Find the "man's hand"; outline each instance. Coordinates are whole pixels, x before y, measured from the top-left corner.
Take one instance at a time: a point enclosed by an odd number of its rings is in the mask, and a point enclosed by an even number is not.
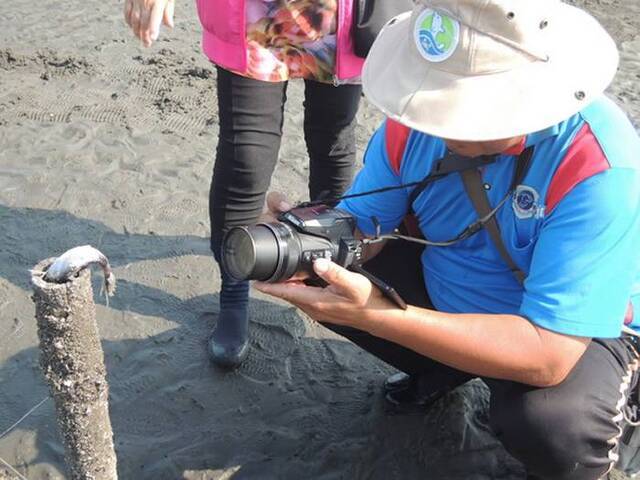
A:
[[[364,330],[368,329],[367,323],[375,319],[375,314],[385,310],[399,310],[393,303],[386,299],[378,289],[365,277],[359,274],[349,271],[326,259],[319,259],[314,262],[314,272],[330,285],[324,288],[306,286],[301,282],[291,282],[276,284],[271,284],[256,282],[255,286],[260,291],[280,298],[295,305],[315,320],[354,327]]]
[[[131,28],[135,36],[139,38],[145,47],[149,47],[159,36],[161,22],[168,27],[173,28],[174,4],[174,0],[125,0],[124,13],[124,17],[126,22]]]

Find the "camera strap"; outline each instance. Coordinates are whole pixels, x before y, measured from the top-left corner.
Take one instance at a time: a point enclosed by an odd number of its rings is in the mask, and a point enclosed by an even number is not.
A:
[[[377,228],[376,236],[366,242],[373,243],[386,239],[403,240],[430,246],[444,247],[453,245],[470,237],[485,228],[499,253],[519,283],[523,283],[526,276],[511,257],[501,236],[500,231],[495,215],[513,194],[516,188],[524,179],[529,169],[533,157],[534,147],[530,146],[520,153],[517,159],[510,187],[504,197],[495,207],[491,207],[481,175],[480,168],[494,163],[499,155],[490,155],[471,158],[449,153],[435,162],[429,174],[419,181],[352,194],[330,199],[321,199],[304,203],[298,206],[303,207],[325,204],[335,205],[341,200],[365,196],[393,190],[415,187],[411,192],[409,198],[410,211],[407,213],[408,217],[414,216],[413,204],[418,197],[432,183],[452,173],[459,173],[466,191],[478,215],[478,220],[468,226],[454,238],[443,241],[432,241],[412,235],[404,235],[397,233],[380,235],[379,223],[375,217],[371,219]]]
[[[481,174],[478,169],[469,169],[460,172],[465,189],[472,202],[474,207],[480,218],[487,216],[492,211]],[[500,255],[520,284],[523,284],[526,276],[524,272],[519,268],[509,253],[503,240],[500,231],[495,215],[490,215],[484,226]],[[529,168],[533,152],[533,147],[527,147],[518,158],[508,196],[511,196],[517,187],[523,180]]]
[[[516,188],[524,179],[529,169],[534,149],[531,145],[523,151],[517,158],[510,187],[504,197],[496,206],[492,208],[487,195],[479,168],[495,162],[497,155],[468,158],[450,154],[437,161],[428,175],[419,182],[409,196],[410,211],[407,216],[415,216],[413,204],[420,194],[427,188],[430,183],[451,173],[459,173],[466,191],[478,215],[478,220],[467,227],[453,239],[438,242],[410,235],[393,234],[376,236],[380,239],[399,239],[429,246],[445,247],[453,245],[473,235],[485,227],[489,235],[500,255],[521,285],[524,281],[526,274],[517,265],[510,255],[502,238],[495,215],[512,195]]]
[[[489,155],[470,158],[450,153],[435,163],[430,173],[420,181],[411,193],[408,201],[412,214],[413,212],[413,204],[419,195],[427,188],[429,184],[451,173],[459,173],[461,176],[468,194],[469,192],[469,186],[473,183],[482,188],[482,196],[488,201],[479,168],[486,166],[493,163],[497,160],[498,155]],[[533,154],[533,147],[528,147],[517,158],[511,184],[509,190],[511,193],[521,183],[528,171]],[[475,192],[473,196],[469,194],[475,207],[477,202],[473,199],[478,196]],[[480,218],[484,216],[492,209],[483,208],[484,214],[480,214]]]

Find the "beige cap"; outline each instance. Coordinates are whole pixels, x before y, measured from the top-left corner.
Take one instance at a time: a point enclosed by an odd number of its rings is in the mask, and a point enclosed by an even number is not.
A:
[[[503,139],[534,132],[561,122],[585,107],[602,93],[614,77],[618,63],[618,54],[614,41],[595,19],[585,12],[556,0],[420,0],[414,9],[391,20],[377,38],[365,63],[363,74],[364,91],[369,100],[388,116],[409,127],[442,138],[472,141]]]

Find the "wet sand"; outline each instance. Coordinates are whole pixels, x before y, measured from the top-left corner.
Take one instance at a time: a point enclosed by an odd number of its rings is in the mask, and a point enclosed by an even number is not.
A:
[[[37,337],[28,271],[38,262],[76,245],[93,244],[109,257],[120,285],[108,308],[99,297],[97,310],[110,388],[111,414],[121,479],[302,479],[370,479],[521,480],[524,476],[521,466],[504,451],[488,429],[486,389],[480,382],[469,383],[439,402],[423,417],[395,417],[384,415],[379,385],[391,369],[297,314],[295,310],[255,293],[252,303],[251,354],[243,367],[232,373],[221,372],[209,364],[203,348],[218,311],[218,273],[208,251],[207,197],[217,130],[214,69],[200,53],[198,24],[192,2],[178,3],[175,31],[164,31],[156,46],[145,51],[128,33],[121,19],[121,4],[91,0],[63,2],[14,0],[3,5],[0,19],[0,457],[19,473],[0,463],[0,478],[65,479],[62,444],[55,423],[53,404],[38,365]],[[635,0],[584,0],[575,2],[592,10],[612,32],[621,50],[622,66],[610,93],[640,126],[640,4]],[[287,191],[294,200],[305,199],[308,168],[302,132],[302,85],[292,81],[280,161],[271,188]],[[381,118],[365,101],[359,113],[358,140],[360,155]],[[4,431],[38,405],[14,430]]]

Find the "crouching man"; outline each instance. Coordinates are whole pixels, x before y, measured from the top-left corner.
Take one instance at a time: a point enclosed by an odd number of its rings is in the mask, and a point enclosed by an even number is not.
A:
[[[638,378],[638,344],[631,333],[640,320],[633,316],[640,294],[640,139],[623,113],[602,94],[616,72],[618,57],[613,40],[589,14],[555,0],[420,0],[413,12],[392,20],[378,38],[365,65],[363,80],[366,97],[389,117],[369,142],[364,167],[351,188],[351,194],[386,188],[384,192],[344,199],[339,206],[355,217],[363,237],[393,233],[411,213],[423,244],[392,240],[364,268],[394,287],[410,306],[404,310],[389,300],[365,277],[323,259],[315,261],[314,271],[330,285],[323,289],[296,282],[257,285],[259,290],[291,302],[312,317],[403,372],[386,381],[387,401],[399,411],[423,410],[445,392],[472,378],[482,377],[491,390],[491,426],[510,453],[525,464],[531,479],[589,480],[603,478],[619,460],[620,443],[629,441],[631,414]]]

